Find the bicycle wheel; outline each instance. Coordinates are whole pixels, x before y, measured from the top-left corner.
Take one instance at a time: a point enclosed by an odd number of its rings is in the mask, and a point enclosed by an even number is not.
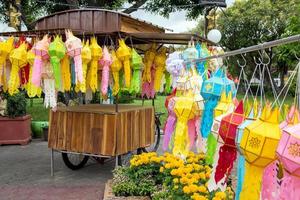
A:
[[[83,167],[84,167],[84,166],[87,162],[89,160],[89,156],[86,156],[78,154],[74,154],[62,153],[62,157],[64,162],[67,167],[73,170],[77,170]]]
[[[157,151],[160,144],[160,128],[159,124],[156,124],[155,133],[155,140],[153,144],[148,147],[144,148],[141,149],[145,152],[155,152]]]

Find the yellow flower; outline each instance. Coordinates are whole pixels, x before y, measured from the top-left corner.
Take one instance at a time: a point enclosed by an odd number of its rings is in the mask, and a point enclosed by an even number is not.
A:
[[[202,193],[206,193],[207,192],[207,188],[205,186],[201,185],[202,186],[198,186],[198,191]]]
[[[203,172],[199,173],[199,175],[200,179],[205,180],[206,178],[205,174]]]
[[[208,199],[204,196],[197,193],[195,193],[190,197],[194,200],[206,200]]]
[[[198,187],[197,186],[197,185],[192,184],[188,186],[190,190],[192,193],[197,192]]]
[[[171,167],[171,166],[168,162],[166,165],[165,163],[165,168],[168,169],[172,168]]]
[[[161,173],[164,172],[164,167],[160,167],[160,170],[159,170]]]
[[[213,197],[213,199],[211,200],[222,200],[218,197]]]
[[[187,194],[191,193],[189,186],[184,186],[183,188],[183,192]]]
[[[174,178],[173,181],[176,185],[179,181],[179,179],[178,178]]]
[[[226,194],[223,192],[216,192],[215,197],[219,197],[221,199],[226,199]]]

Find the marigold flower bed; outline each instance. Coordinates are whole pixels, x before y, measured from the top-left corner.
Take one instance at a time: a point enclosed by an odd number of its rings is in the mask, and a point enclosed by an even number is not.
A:
[[[220,189],[209,192],[207,186],[212,171],[210,166],[205,163],[205,154],[195,154],[191,151],[185,160],[174,156],[170,153],[166,153],[160,156],[155,153],[144,153],[140,155],[136,155],[131,159],[129,167],[122,167],[115,170],[112,185],[112,190],[115,196],[147,196],[154,200],[224,200],[229,200],[234,199],[234,193],[229,186],[223,193]]]

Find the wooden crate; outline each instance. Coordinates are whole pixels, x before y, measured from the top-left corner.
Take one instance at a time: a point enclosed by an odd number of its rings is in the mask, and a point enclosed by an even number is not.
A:
[[[154,116],[154,111],[153,107],[146,106],[120,105],[118,112],[115,112],[115,105],[101,105],[92,104],[88,105],[84,105],[71,107],[59,107],[56,112],[52,111],[50,113],[48,143],[48,147],[58,150],[63,150],[75,152],[86,153],[101,155],[112,156],[124,154],[130,151],[135,150],[140,147],[146,147],[154,142],[154,127],[155,123]]]

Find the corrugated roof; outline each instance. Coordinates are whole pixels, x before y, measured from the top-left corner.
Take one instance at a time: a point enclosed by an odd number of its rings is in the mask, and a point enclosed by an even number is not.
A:
[[[52,17],[59,14],[69,13],[73,12],[84,11],[98,11],[109,12],[113,13],[126,17],[136,20],[140,22],[146,23],[155,27],[166,30],[170,31],[174,31],[173,30],[160,26],[154,24],[150,22],[136,18],[128,14],[112,10],[104,9],[98,9],[92,8],[94,9],[89,8],[85,8],[83,9],[72,9],[59,12],[53,13],[44,17],[41,18],[37,20],[36,21],[35,23],[39,23],[38,22],[41,21],[46,18]]]

